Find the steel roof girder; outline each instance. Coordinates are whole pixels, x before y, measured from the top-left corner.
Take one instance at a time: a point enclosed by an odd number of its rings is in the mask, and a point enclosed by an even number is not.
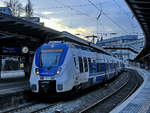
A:
[[[150,4],[150,1],[144,0],[146,1],[142,0],[138,0],[140,1],[134,0],[130,0],[129,2],[133,4]]]

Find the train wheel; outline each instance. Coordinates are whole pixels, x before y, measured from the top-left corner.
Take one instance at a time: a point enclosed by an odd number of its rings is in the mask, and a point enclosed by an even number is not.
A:
[[[82,90],[82,85],[78,85],[74,87],[73,88],[72,90],[65,93],[65,95],[63,95],[63,99],[66,100],[71,100],[79,96],[79,94]]]

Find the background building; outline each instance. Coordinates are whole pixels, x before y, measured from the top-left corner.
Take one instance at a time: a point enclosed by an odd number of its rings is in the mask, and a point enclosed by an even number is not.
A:
[[[111,48],[106,50],[111,53],[117,56],[121,59],[127,61],[129,59],[134,59],[140,50],[143,48],[144,44],[144,38],[138,38],[138,35],[124,35],[126,36],[115,37],[108,39],[104,40],[100,40],[96,43],[100,46],[104,48]],[[119,48],[121,49],[118,49]]]

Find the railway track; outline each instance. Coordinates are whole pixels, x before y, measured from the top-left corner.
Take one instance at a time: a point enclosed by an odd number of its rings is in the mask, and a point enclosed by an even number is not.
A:
[[[23,106],[15,108],[16,109],[9,110],[2,113],[38,113],[43,112],[43,111],[51,108],[60,104],[61,103],[56,102],[58,103],[49,104],[35,102],[29,103]]]
[[[112,109],[116,107],[122,103],[138,88],[141,83],[140,78],[136,75],[133,76],[129,75],[131,76],[128,76],[128,80],[119,88],[113,91],[113,92],[99,100],[91,105],[81,110],[79,113],[102,113],[100,112],[104,113],[107,113],[111,111]],[[119,101],[120,102],[116,104],[116,103],[110,108],[109,106],[108,108],[106,107],[108,103],[108,101],[112,100],[116,101],[112,98],[117,98],[117,95],[119,99],[123,94],[121,93],[125,93],[124,89],[126,89],[126,92],[128,89],[128,93],[125,97],[124,95],[124,98]],[[133,81],[135,81],[134,83],[135,84],[131,86],[133,87],[129,87],[132,83]],[[135,77],[135,76],[136,76],[136,80]],[[113,104],[112,102],[111,104]]]
[[[114,87],[112,87],[109,93],[99,98],[95,97],[93,98],[98,98],[89,105],[82,107],[77,110],[78,109],[73,109],[76,111],[70,111],[73,113],[77,112],[78,113],[107,113],[111,111],[112,109],[116,107],[123,102],[138,88],[141,83],[140,79],[136,73],[133,73],[129,71],[129,72],[123,76],[118,80],[115,82],[113,83],[115,84],[110,83],[111,86],[116,86],[116,88]],[[65,112],[65,110],[57,106],[62,105],[60,106],[64,106],[68,105],[66,103],[68,102],[59,102],[51,104],[49,102],[49,104],[37,102],[33,102],[35,103],[30,103],[24,106],[20,107],[17,108],[6,112],[4,113],[36,113],[52,111],[56,109],[57,107],[60,111]],[[106,89],[111,87],[109,86],[107,86]],[[114,104],[115,101],[117,101],[118,102]],[[120,84],[119,86],[120,82],[122,82],[121,85]],[[112,105],[111,107],[109,106],[110,104]],[[126,93],[126,94],[123,93],[127,92]],[[73,102],[75,101],[74,99]],[[129,73],[130,72],[130,75]]]

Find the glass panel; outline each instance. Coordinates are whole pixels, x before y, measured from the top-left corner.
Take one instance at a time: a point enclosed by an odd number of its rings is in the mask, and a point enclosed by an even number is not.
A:
[[[61,56],[62,52],[62,50],[43,50],[41,51],[40,60],[40,67],[45,67],[54,66],[58,66]]]
[[[90,74],[92,72],[92,68],[91,59],[89,58],[88,57],[89,69]]]
[[[81,57],[78,57],[79,61],[80,73],[84,72],[83,71],[83,62]]]
[[[88,66],[86,57],[84,57],[84,62],[85,72],[88,72]]]
[[[19,70],[23,70],[24,66],[24,63],[20,61],[19,62],[19,57],[15,57],[11,56],[13,57],[5,56],[7,57],[2,57],[2,65],[1,70],[4,71],[10,71]]]

